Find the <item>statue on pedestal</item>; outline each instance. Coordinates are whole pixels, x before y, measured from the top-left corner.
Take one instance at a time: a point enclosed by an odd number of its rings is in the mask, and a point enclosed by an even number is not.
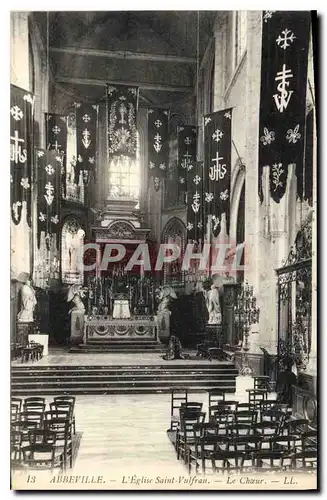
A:
[[[33,323],[34,319],[34,315],[33,315],[35,307],[37,302],[34,289],[31,284],[31,280],[26,280],[21,290],[21,309],[17,316],[18,323]]]
[[[82,300],[82,297],[84,297],[85,293],[82,286],[80,285],[75,284],[70,287],[67,298],[67,302],[73,302],[73,306],[71,310],[70,308],[70,313],[74,311],[79,311],[84,313],[85,312],[85,308],[84,304]]]
[[[218,290],[215,285],[212,285],[207,295],[207,304],[209,316],[208,324],[221,324],[222,319],[219,298],[219,294]]]

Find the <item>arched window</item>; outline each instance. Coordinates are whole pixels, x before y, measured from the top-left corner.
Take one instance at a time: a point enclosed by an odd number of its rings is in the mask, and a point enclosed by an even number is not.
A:
[[[127,198],[135,200],[139,200],[140,186],[140,136],[137,130],[136,161],[126,156],[112,156],[109,160],[109,196],[115,198]]]
[[[77,218],[71,216],[65,220],[62,230],[61,247],[61,268],[62,282],[66,284],[83,284],[83,270],[80,268],[78,258],[84,242],[85,231],[83,229],[81,224]]]

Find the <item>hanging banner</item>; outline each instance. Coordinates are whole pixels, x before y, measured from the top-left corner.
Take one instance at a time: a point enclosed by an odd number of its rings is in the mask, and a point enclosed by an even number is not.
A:
[[[152,110],[154,109],[148,109],[148,151],[149,173],[149,178],[153,178],[155,190],[158,191],[161,184],[161,179],[165,177],[167,169],[168,163],[169,146],[168,143],[168,123],[169,111],[160,109]]]
[[[203,163],[202,161],[196,162],[193,169],[189,171],[188,176],[187,210],[187,240],[194,242],[200,243],[200,240],[203,241],[204,230],[203,205]]]
[[[67,144],[67,117],[59,114],[45,113],[46,135],[47,150],[54,150],[66,154]]]
[[[139,91],[138,87],[133,87],[122,85],[111,86],[107,85],[108,126],[108,143],[110,155],[122,155],[131,157],[136,160],[137,134],[137,122],[138,100]]]
[[[295,164],[297,174],[303,167],[304,143],[304,133],[306,100],[308,52],[311,15],[309,11],[263,11],[262,35],[261,91],[260,100],[259,147],[259,181],[258,192],[261,204],[263,200],[262,179],[263,166],[270,166],[270,195],[277,204],[285,194],[289,165]]]
[[[227,234],[229,234],[230,204],[231,159],[231,133],[232,109],[230,108],[204,116],[204,139],[205,143],[204,150],[204,207],[206,219],[211,215],[212,221],[212,230],[215,237],[220,233],[221,227],[221,218],[224,213],[226,217],[226,224]]]
[[[18,225],[21,221],[22,207],[24,201],[26,204],[27,224],[31,226],[31,209],[32,163],[33,131],[34,96],[30,93],[16,86],[11,85],[10,102],[10,151],[11,173],[11,216],[14,224]]]
[[[63,159],[61,173],[61,180],[63,188],[63,192],[64,198],[66,195],[66,176],[67,174],[66,169],[67,147],[67,117],[61,114],[45,113],[46,138],[47,150],[54,150],[63,154]]]
[[[195,166],[196,158],[196,127],[189,125],[179,126],[177,130],[178,132],[178,179],[179,193],[187,191],[187,184],[188,172],[191,172]]]
[[[95,170],[97,137],[98,115],[98,105],[93,104],[75,103],[76,111],[76,125],[77,147],[77,159],[75,171],[75,184],[79,184],[80,171],[89,172],[87,171]],[[87,174],[82,178],[87,179]]]
[[[37,180],[37,191],[38,195],[37,200],[37,239],[38,249],[40,245],[41,230],[45,232],[46,238],[51,237],[52,234],[57,234],[57,247],[59,243],[60,211],[61,201],[61,194],[60,190],[61,180],[61,171],[63,159],[63,154],[53,150],[36,149],[36,156]]]

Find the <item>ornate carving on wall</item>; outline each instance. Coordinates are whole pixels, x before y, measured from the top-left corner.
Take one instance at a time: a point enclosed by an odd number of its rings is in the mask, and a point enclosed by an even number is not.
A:
[[[128,238],[133,237],[135,236],[135,232],[132,226],[128,223],[124,221],[119,221],[112,224],[111,224],[109,228],[107,230],[110,236],[114,238]]]

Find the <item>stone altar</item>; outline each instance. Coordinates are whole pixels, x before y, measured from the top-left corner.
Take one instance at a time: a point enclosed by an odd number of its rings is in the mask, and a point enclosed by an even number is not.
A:
[[[132,316],[131,318],[121,319],[114,319],[110,316],[97,315],[97,316],[85,316],[83,343],[86,344],[88,340],[101,339],[110,341],[111,339],[146,340],[157,340],[157,326],[153,316]]]

